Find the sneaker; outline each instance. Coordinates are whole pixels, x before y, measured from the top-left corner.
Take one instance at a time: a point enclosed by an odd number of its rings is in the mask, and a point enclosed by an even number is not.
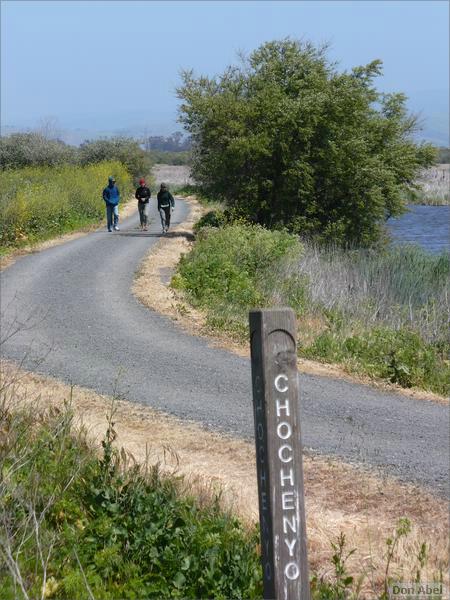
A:
[[[112,232],[112,229],[110,228],[108,228],[108,232]]]
[[[119,231],[119,229],[120,231],[119,226],[115,225],[114,228],[115,231]]]

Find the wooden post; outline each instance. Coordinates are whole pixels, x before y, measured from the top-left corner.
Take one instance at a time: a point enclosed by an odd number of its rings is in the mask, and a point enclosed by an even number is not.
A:
[[[300,431],[296,342],[296,320],[293,310],[286,308],[280,309],[250,311],[250,337],[256,452],[264,589],[264,598],[274,600],[310,600],[303,484],[302,449]]]

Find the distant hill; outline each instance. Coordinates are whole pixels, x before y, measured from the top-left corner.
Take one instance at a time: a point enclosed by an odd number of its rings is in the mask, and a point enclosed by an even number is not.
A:
[[[139,138],[154,136],[167,136],[179,129],[176,119],[176,109],[175,107],[162,111],[122,111],[114,114],[94,115],[70,115],[56,119],[61,123],[61,133],[60,138],[69,144],[78,145],[85,140],[116,135],[121,135]],[[409,93],[408,108],[413,112],[419,114],[422,126],[422,130],[416,135],[416,139],[428,141],[439,146],[450,147],[449,122],[449,90],[422,90]],[[19,131],[31,131],[30,119],[21,123],[2,125],[2,136]]]

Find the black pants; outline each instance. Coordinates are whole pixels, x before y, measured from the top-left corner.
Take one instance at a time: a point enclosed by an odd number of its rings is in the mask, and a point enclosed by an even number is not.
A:
[[[141,226],[147,226],[148,222],[149,203],[148,202],[146,203],[139,200],[138,203],[138,208]]]

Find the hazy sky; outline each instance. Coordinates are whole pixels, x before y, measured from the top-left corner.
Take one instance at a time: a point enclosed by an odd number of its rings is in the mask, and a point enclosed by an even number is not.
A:
[[[227,65],[237,61],[236,51],[251,51],[263,42],[288,36],[331,43],[330,56],[344,69],[379,58],[384,62],[384,76],[380,83],[382,89],[407,92],[415,108],[429,109],[429,95],[448,108],[449,66],[449,4],[445,1],[248,1],[54,1],[50,2],[7,0],[1,2],[1,104],[3,125],[31,126],[47,115],[57,117],[62,126],[112,130],[136,124],[149,126],[153,133],[175,130],[177,100],[175,94],[181,68],[192,68],[198,73],[210,75],[222,72]]]

